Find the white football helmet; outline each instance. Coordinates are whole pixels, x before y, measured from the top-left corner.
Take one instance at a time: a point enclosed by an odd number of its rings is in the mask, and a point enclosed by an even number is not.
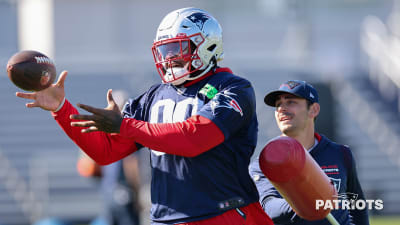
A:
[[[164,83],[171,83],[174,85],[178,85],[182,84],[186,81],[196,79],[202,76],[215,67],[217,62],[223,59],[222,34],[222,29],[218,21],[207,12],[203,10],[195,8],[184,8],[173,11],[164,17],[158,28],[156,38],[153,44],[152,49],[156,67]]]

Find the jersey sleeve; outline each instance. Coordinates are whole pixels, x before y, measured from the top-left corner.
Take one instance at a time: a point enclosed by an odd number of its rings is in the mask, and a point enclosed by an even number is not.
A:
[[[198,115],[208,118],[219,127],[219,129],[224,133],[225,140],[230,138],[232,134],[236,133],[246,122],[252,119],[255,113],[255,107],[256,107],[254,90],[250,83],[246,80],[243,79],[239,80],[233,81],[227,85],[225,84],[208,103],[204,105],[198,113]]]
[[[70,102],[67,99],[62,107],[59,111],[51,113],[57,122],[69,137],[74,142],[88,155],[100,165],[105,165],[117,161],[134,152],[137,150],[135,143],[132,139],[125,138],[118,134],[110,134],[102,132],[81,133],[82,127],[72,127],[71,124],[72,120],[70,119],[70,115],[74,114],[78,114],[77,109],[72,106]]]
[[[288,202],[283,198],[275,188],[269,181],[267,177],[263,174],[259,166],[258,158],[252,162],[249,167],[249,172],[256,185],[260,198],[259,200],[261,205],[264,210],[270,217],[274,223],[285,224],[289,224],[295,222],[298,218],[293,210],[290,206]]]
[[[362,199],[365,200],[365,197],[360,184],[357,173],[355,160],[352,154],[350,149],[346,147],[343,148],[344,152],[345,162],[348,169],[347,189],[346,192],[355,193],[358,197],[358,199]],[[350,213],[352,217],[352,222],[356,225],[369,225],[368,210],[367,206],[364,209],[360,210],[350,210]]]

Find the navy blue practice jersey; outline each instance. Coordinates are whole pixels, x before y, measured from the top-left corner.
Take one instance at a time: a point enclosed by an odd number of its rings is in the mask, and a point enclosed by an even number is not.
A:
[[[205,219],[221,214],[228,210],[250,204],[259,200],[257,190],[248,172],[248,166],[257,142],[257,126],[255,96],[253,88],[249,81],[227,72],[221,72],[217,73],[187,87],[178,88],[170,84],[158,84],[151,87],[147,92],[135,99],[129,101],[123,111],[125,117],[155,123],[171,123],[184,121],[191,116],[198,115],[210,119],[222,132],[224,136],[223,143],[195,157],[187,157],[151,150],[152,181],[151,186],[151,218],[154,223],[177,223]]]

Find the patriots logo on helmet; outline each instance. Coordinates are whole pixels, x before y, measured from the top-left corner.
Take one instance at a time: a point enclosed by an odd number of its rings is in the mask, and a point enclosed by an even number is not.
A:
[[[187,17],[187,19],[188,19],[198,26],[200,30],[202,30],[205,22],[208,20],[209,20],[209,16],[207,14],[199,12],[195,12],[197,13],[194,13]]]
[[[237,112],[240,113],[241,116],[243,116],[243,111],[240,105],[239,104],[233,97],[229,96],[229,94],[234,95],[234,94],[227,91],[223,91],[225,92],[219,93],[213,98],[211,104],[211,108],[214,115],[215,113],[215,109],[219,107],[223,107],[232,109]]]

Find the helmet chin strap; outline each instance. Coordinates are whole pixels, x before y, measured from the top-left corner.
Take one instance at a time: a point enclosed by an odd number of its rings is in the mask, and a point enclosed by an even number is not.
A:
[[[211,61],[207,67],[207,68],[203,70],[200,74],[193,77],[187,77],[186,80],[194,80],[204,75],[212,69],[216,64],[215,65],[214,60],[211,60]]]

